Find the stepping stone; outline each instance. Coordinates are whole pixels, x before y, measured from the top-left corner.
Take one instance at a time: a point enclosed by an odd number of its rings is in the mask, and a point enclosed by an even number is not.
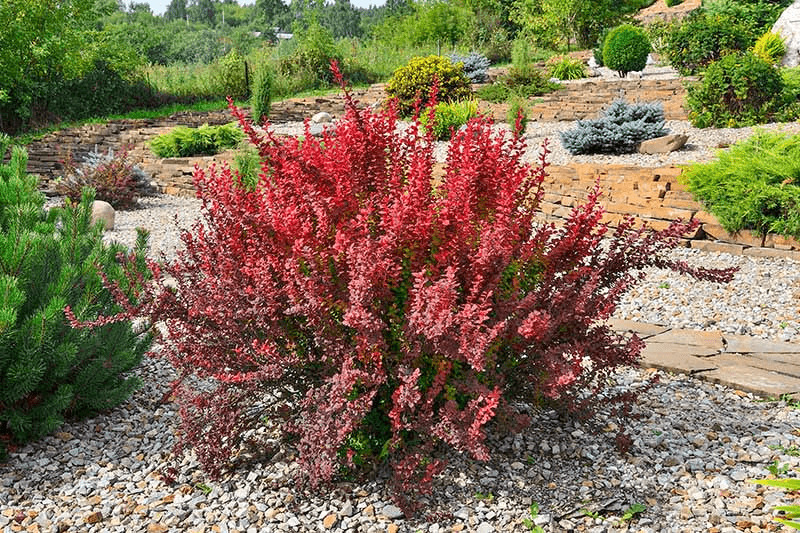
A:
[[[732,353],[775,353],[800,354],[800,344],[796,344],[785,342],[774,341],[746,336],[724,334],[724,340],[726,344],[725,352]]]
[[[709,358],[709,361],[715,363],[719,369],[724,369],[729,366],[737,367],[746,366],[778,373],[785,376],[794,377],[800,379],[800,366],[795,362],[789,362],[752,355],[725,353]]]
[[[697,346],[709,350],[716,350],[716,352],[720,352],[724,351],[723,337],[721,333],[716,331],[682,330],[672,329],[663,333],[654,336],[648,339],[648,343],[666,343],[680,345]]]
[[[664,333],[670,329],[669,327],[633,321],[632,320],[610,319],[606,322],[613,331],[622,332],[636,333],[639,337],[643,339]]]
[[[744,365],[731,364],[708,372],[703,372],[697,376],[708,381],[763,396],[778,397],[782,395],[800,392],[800,379],[775,372]]]
[[[670,372],[677,372],[691,374],[708,371],[715,370],[720,366],[710,356],[716,355],[717,351],[700,349],[686,345],[676,345],[660,343],[653,343],[646,346],[642,351],[641,368],[656,368]]]

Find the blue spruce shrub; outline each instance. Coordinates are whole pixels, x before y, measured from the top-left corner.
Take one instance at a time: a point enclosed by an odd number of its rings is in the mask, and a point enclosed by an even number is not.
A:
[[[665,127],[663,107],[660,102],[629,105],[624,100],[620,99],[612,103],[598,119],[577,121],[576,128],[561,133],[562,144],[572,155],[601,153],[610,154],[634,153],[642,141],[666,135],[668,131]]]
[[[488,69],[491,63],[487,57],[482,54],[476,52],[472,52],[465,56],[454,53],[449,56],[453,64],[462,63],[464,67],[464,72],[467,77],[473,83],[483,83],[488,81]]]

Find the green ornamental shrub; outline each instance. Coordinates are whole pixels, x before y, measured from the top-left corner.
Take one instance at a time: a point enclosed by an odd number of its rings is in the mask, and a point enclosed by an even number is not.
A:
[[[724,56],[720,60],[709,65],[701,81],[688,87],[686,102],[689,109],[689,120],[697,127],[740,127],[763,123],[773,119],[784,108],[783,95],[783,82],[780,72],[768,63],[749,52],[738,52]]]
[[[70,204],[63,208],[44,209],[44,196],[38,191],[36,177],[25,174],[27,156],[23,148],[15,147],[8,163],[0,164],[0,456],[5,455],[9,448],[40,437],[54,430],[68,417],[80,417],[115,406],[128,397],[139,384],[138,378],[129,374],[140,362],[150,344],[151,336],[136,336],[129,320],[100,324],[92,329],[73,329],[64,313],[67,305],[79,320],[90,321],[122,311],[110,291],[104,288],[98,269],[99,265],[111,281],[118,281],[123,294],[130,296],[132,287],[123,274],[124,269],[144,277],[147,271],[144,261],[146,234],[140,233],[136,248],[137,260],[118,262],[117,255],[125,251],[121,245],[104,245],[100,225],[90,226],[92,192],[87,188],[79,205]],[[9,143],[8,137],[0,137],[0,162],[6,153]]]
[[[701,10],[695,10],[681,23],[675,27],[667,34],[665,46],[663,51],[671,66],[685,76],[692,75],[704,70],[707,66],[729,52],[747,50],[753,42],[746,27],[735,19],[723,15],[713,16],[705,13]]]
[[[289,56],[282,59],[278,62],[278,69],[283,76],[307,78],[314,88],[327,87],[333,81],[330,64],[333,59],[341,64],[343,58],[337,47],[331,31],[319,24],[316,20],[312,20],[306,28],[296,33],[297,46]]]
[[[478,116],[478,106],[476,100],[466,100],[457,102],[438,103],[434,111],[434,121],[432,127],[432,133],[434,138],[438,140],[447,140],[451,138],[451,134],[467,123],[472,118]],[[427,130],[430,120],[430,115],[427,111],[420,114],[420,122]]]
[[[718,158],[712,162],[693,165],[683,172],[682,177],[691,193],[715,215],[726,230],[733,233],[742,229],[750,229],[762,234],[776,233],[800,238],[800,135],[790,135],[779,132],[760,132],[752,137],[718,153]]]
[[[251,106],[253,121],[259,124],[263,123],[263,119],[269,116],[272,96],[273,74],[269,65],[265,62],[255,71],[253,79],[251,93]]]
[[[214,61],[211,66],[211,74],[212,82],[225,96],[238,100],[247,98],[249,94],[249,87],[247,86],[246,65],[245,58],[235,50],[231,50],[228,54]]]
[[[575,128],[561,133],[562,144],[572,155],[602,153],[620,154],[635,152],[642,141],[666,135],[668,131],[665,127],[663,108],[660,102],[629,105],[621,99],[612,103],[598,119],[577,121]]]
[[[389,96],[397,99],[400,113],[408,116],[413,112],[415,104],[419,101],[421,109],[426,104],[436,79],[438,85],[437,102],[451,102],[469,98],[472,93],[470,82],[460,65],[453,64],[450,58],[432,55],[425,57],[415,57],[410,60],[407,65],[397,69],[386,86],[386,91]]]
[[[551,77],[561,80],[568,80],[581,79],[587,76],[586,68],[583,62],[579,59],[573,58],[566,56],[557,56],[550,59],[547,63],[548,72]]]
[[[642,71],[645,67],[647,62],[647,57],[651,49],[649,40],[644,30],[635,26],[626,24],[617,27],[610,31],[603,44],[603,62],[605,66],[618,72],[621,77],[625,77],[628,72]]]
[[[755,43],[752,50],[755,55],[765,61],[771,64],[778,64],[786,53],[786,46],[781,35],[770,31],[763,34]]]
[[[506,118],[509,125],[514,129],[519,128],[518,132],[524,132],[529,118],[528,102],[526,98],[521,97],[517,95],[514,95],[509,98],[509,107]]]
[[[226,125],[215,126],[203,125],[197,128],[192,128],[181,126],[176,127],[170,132],[157,136],[149,142],[149,146],[155,155],[159,157],[184,157],[200,155],[213,155],[224,149],[235,147],[244,137],[243,133],[234,122]]]

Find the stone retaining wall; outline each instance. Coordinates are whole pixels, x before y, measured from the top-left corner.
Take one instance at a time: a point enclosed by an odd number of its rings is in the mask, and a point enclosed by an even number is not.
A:
[[[687,236],[686,246],[705,250],[766,257],[787,257],[800,261],[800,243],[795,239],[772,235],[762,236],[746,229],[733,235],[724,230],[715,217],[704,210],[701,204],[693,200],[692,196],[677,179],[683,169],[675,167],[645,168],[619,165],[574,164],[567,166],[548,166],[549,175],[545,181],[545,194],[540,207],[547,220],[562,221],[568,216],[572,208],[587,198],[594,185],[599,182],[602,191],[601,202],[606,211],[603,221],[614,226],[625,217],[633,217],[637,224],[644,221],[656,229],[664,229],[675,219],[698,220],[701,226],[691,235]]]
[[[529,115],[531,120],[546,121],[569,121],[595,118],[616,99],[623,98],[630,103],[660,101],[663,105],[666,120],[687,120],[687,111],[683,108],[686,92],[681,79],[661,80],[640,79],[612,81],[606,80],[592,80],[568,85],[557,91],[541,97],[541,102],[533,106]]]

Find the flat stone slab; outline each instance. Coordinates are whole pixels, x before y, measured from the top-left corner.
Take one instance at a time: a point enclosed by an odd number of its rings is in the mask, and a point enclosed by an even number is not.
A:
[[[723,366],[715,370],[700,373],[696,374],[703,379],[740,390],[763,396],[779,397],[785,394],[792,394],[800,392],[800,378],[785,375],[780,373],[744,365],[731,364]]]
[[[632,320],[610,319],[606,322],[613,331],[622,332],[636,333],[640,338],[645,339],[665,332],[669,330],[669,327],[633,321]]]
[[[726,345],[724,350],[729,353],[773,353],[800,354],[800,344],[796,344],[785,342],[774,341],[746,336],[723,334]],[[798,357],[798,362],[800,365],[800,357]]]
[[[800,365],[793,362],[789,362],[746,354],[737,354],[725,353],[709,358],[710,361],[716,363],[719,369],[723,369],[730,366],[735,367],[746,366],[765,370],[800,379]]]
[[[682,330],[670,329],[670,330],[656,335],[648,339],[648,343],[665,343],[679,345],[697,346],[702,348],[719,352],[723,352],[725,347],[722,333],[716,331]]]
[[[656,368],[670,372],[676,372],[692,374],[706,371],[715,370],[720,366],[709,356],[716,355],[716,351],[698,349],[687,345],[674,345],[659,343],[647,344],[641,353],[642,358],[640,365],[646,368]],[[698,355],[698,351],[703,355]]]

